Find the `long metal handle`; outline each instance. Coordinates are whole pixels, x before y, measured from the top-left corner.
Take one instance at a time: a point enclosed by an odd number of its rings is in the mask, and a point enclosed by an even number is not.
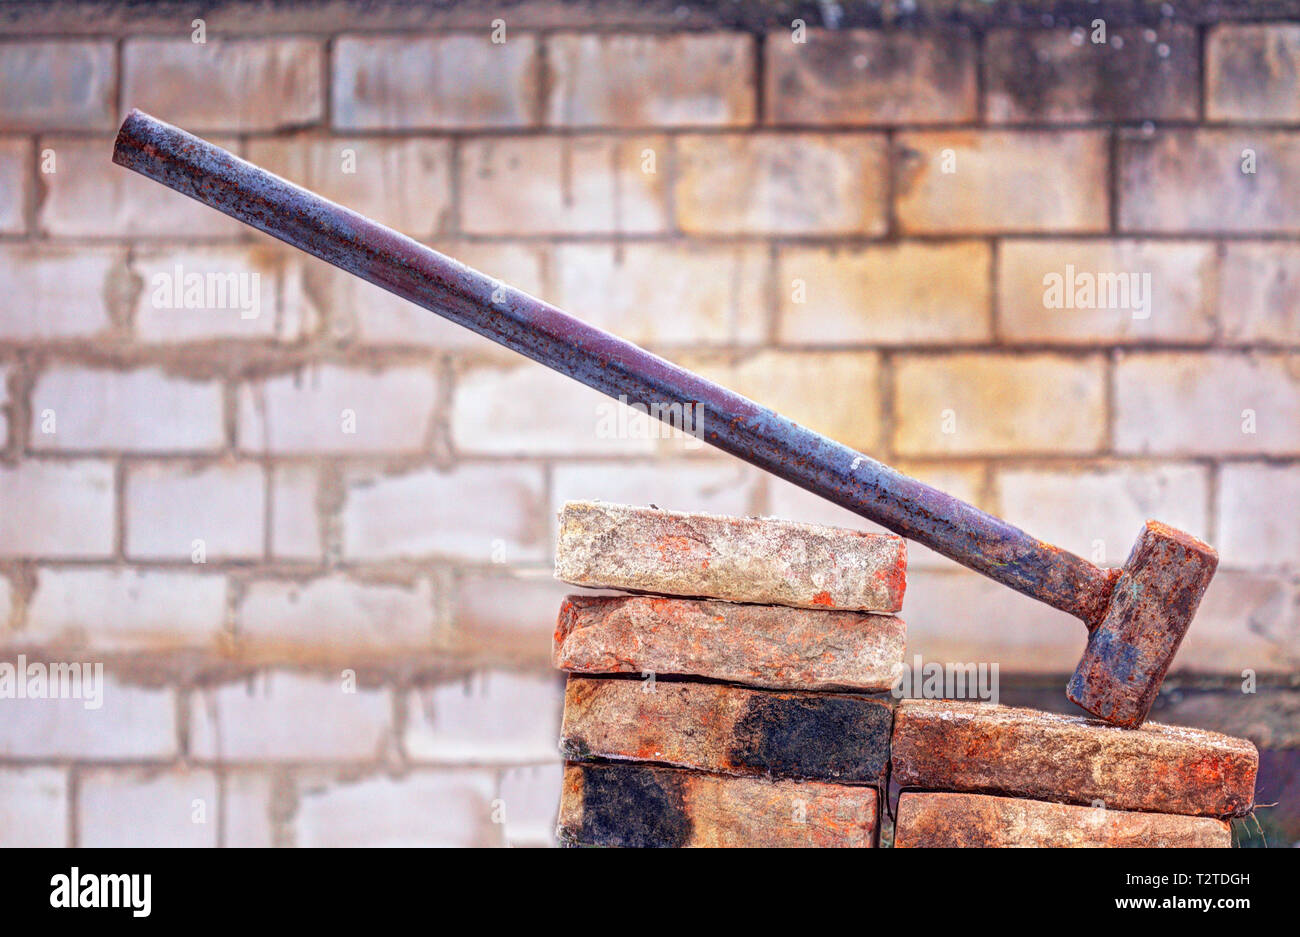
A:
[[[122,124],[112,160],[602,392],[648,408],[692,403],[706,442],[827,499],[1012,588],[1094,624],[1107,604],[1113,576],[1074,554],[1055,548],[980,510],[890,468],[644,350],[482,274],[411,239],[284,180],[174,126],[134,109]]]

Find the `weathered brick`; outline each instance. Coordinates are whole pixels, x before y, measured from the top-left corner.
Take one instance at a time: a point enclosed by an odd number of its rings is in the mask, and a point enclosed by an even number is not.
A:
[[[1263,243],[1229,242],[1224,244],[1216,315],[1226,341],[1290,343],[1300,332],[1300,249],[1289,243]]]
[[[24,759],[75,759],[81,761],[132,761],[173,758],[177,751],[175,695],[171,689],[148,689],[125,684],[107,672],[100,683],[90,669],[90,680],[82,679],[82,698],[7,698],[0,701],[0,757]],[[28,657],[27,666],[80,663],[85,677],[90,661]]]
[[[139,340],[150,343],[169,344],[229,338],[294,340],[309,329],[311,317],[301,300],[301,263],[281,250],[260,245],[252,247],[228,247],[134,252],[130,270],[142,281],[134,307],[133,332]]]
[[[503,455],[646,455],[655,452],[661,439],[664,447],[702,449],[703,441],[687,432],[696,424],[684,409],[665,412],[682,414],[679,423],[681,431],[675,434],[672,428],[603,394],[537,363],[513,363],[466,368],[457,375],[451,410],[451,436],[460,453]],[[671,400],[662,404],[688,403]]]
[[[110,300],[118,272],[124,268],[125,252],[119,249],[88,246],[68,247],[51,244],[0,244],[0,288],[7,297],[22,297],[21,302],[10,302],[0,323],[0,338],[28,341],[57,340],[100,335],[110,328]]]
[[[1234,23],[1216,25],[1209,31],[1206,43],[1206,118],[1217,121],[1297,122],[1300,118],[1300,25],[1293,23]]]
[[[461,222],[463,231],[472,234],[654,234],[668,230],[666,202],[669,150],[667,139],[661,136],[616,137],[583,135],[579,136],[513,137],[469,140],[463,144],[460,156]]]
[[[767,497],[765,513],[806,523],[863,530],[869,532],[890,533],[886,529],[822,497],[772,475],[766,479]],[[917,465],[895,461],[893,468],[969,503],[989,509],[984,493],[984,469],[981,465],[951,463]],[[909,540],[907,547],[908,569],[929,568],[956,569],[956,563],[920,544]]]
[[[248,583],[237,611],[237,629],[242,644],[258,653],[310,652],[322,657],[353,659],[356,654],[400,653],[402,649],[430,648],[433,636],[433,591],[427,579],[408,585],[358,582],[337,575],[304,581],[264,580]]]
[[[674,190],[678,225],[689,234],[879,235],[885,232],[888,167],[885,136],[875,134],[829,135],[725,134],[721,135],[685,135],[677,139],[678,169]]]
[[[106,568],[43,568],[38,571],[35,590],[28,603],[24,628],[19,634],[23,641],[38,645],[75,644],[110,650],[159,650],[174,647],[212,646],[225,623],[227,586],[224,576],[183,571]]]
[[[460,770],[442,772],[414,771],[399,777],[375,776],[358,780],[306,779],[300,783],[297,811],[293,821],[298,846],[314,848],[407,847],[452,847],[467,848],[501,845],[501,830],[492,822],[495,781],[489,772]]]
[[[515,33],[502,43],[493,43],[485,31],[474,35],[453,35],[423,38],[404,37],[344,36],[333,43],[332,100],[334,126],[346,129],[448,129],[464,127],[518,127],[532,124],[537,107],[538,62],[537,41],[532,35]]]
[[[640,243],[602,244],[560,244],[555,250],[556,285],[546,297],[574,316],[637,344],[653,346],[752,345],[764,340],[766,328],[767,251],[756,246]]]
[[[565,501],[594,500],[618,503],[653,504],[666,509],[737,515],[755,514],[759,487],[763,481],[761,473],[738,460],[715,461],[702,459],[622,462],[612,465],[608,462],[560,463],[553,466],[551,476],[550,516],[557,517]]]
[[[373,370],[325,364],[306,370],[239,385],[238,394],[238,443],[242,451],[271,453],[342,452],[420,452],[426,447],[437,399],[437,378],[432,368],[419,366],[396,366]]]
[[[562,787],[563,764],[556,763],[509,768],[503,771],[500,779],[498,803],[504,813],[504,830],[508,847],[549,846],[554,844],[557,808]]]
[[[1300,465],[1278,466],[1269,465],[1229,464],[1220,469],[1216,515],[1220,527],[1216,542],[1226,565],[1258,568],[1288,566],[1300,569],[1300,531],[1295,522],[1295,508],[1300,505]]]
[[[788,351],[764,350],[738,359],[728,360],[683,358],[679,363],[704,377],[778,412],[783,416],[846,445],[868,452],[878,451],[883,427],[879,355],[868,351]]]
[[[1059,130],[1055,131],[955,131],[903,133],[897,137],[896,208],[899,226],[905,232],[933,233],[1102,232],[1108,224],[1107,170],[1108,158],[1106,133],[1092,130]],[[1052,193],[1049,197],[1024,198],[1026,179],[1033,179],[1037,191]]]
[[[201,761],[252,762],[368,761],[379,755],[390,734],[392,718],[391,701],[387,691],[354,686],[355,676],[318,677],[276,670],[255,676],[245,681],[206,688],[191,695],[189,713],[190,754]]]
[[[32,150],[30,141],[24,138],[15,138],[0,137],[0,233],[10,234],[23,232],[26,227],[26,206],[35,199],[30,194],[31,155]]]
[[[563,696],[562,683],[553,673],[540,676],[495,670],[407,694],[404,747],[411,761],[453,764],[524,763],[557,760],[556,747]]]
[[[932,700],[902,700],[895,714],[891,776],[903,787],[1009,794],[1032,798],[1126,810],[1223,817],[1243,815],[1253,807],[1258,754],[1251,742],[1208,731],[1147,723],[1137,730],[1120,729],[1091,719],[978,703]]]
[[[555,126],[667,127],[672,126],[732,126],[752,123],[755,115],[753,44],[749,36],[740,32],[692,33],[669,35],[640,34],[556,33],[547,37],[548,99],[546,105],[546,123]]]
[[[318,136],[254,140],[248,144],[247,158],[255,164],[372,219],[414,237],[428,237],[447,225],[451,204],[452,161],[450,143],[442,140],[322,137]]]
[[[996,29],[986,37],[986,117],[995,123],[1163,120],[1196,120],[1199,95],[1199,56],[1195,28],[1171,23],[1154,29],[1139,26],[1109,29],[1106,43],[1092,43],[1092,32],[1084,28],[1040,30]]]
[[[956,793],[903,793],[899,799],[894,842],[895,848],[1060,848],[1065,847],[1126,848],[1229,848],[1232,842],[1230,825],[1219,819],[1120,811],[1005,797]]]
[[[415,559],[438,556],[486,562],[495,558],[502,562],[537,561],[546,555],[545,494],[542,473],[537,467],[521,465],[463,465],[447,473],[429,469],[393,475],[360,472],[349,475],[341,518],[343,530],[343,555],[350,560]]]
[[[113,466],[107,462],[80,460],[73,462],[24,461],[14,465],[0,467],[0,507],[6,522],[0,529],[0,556],[28,558],[37,557],[84,558],[105,557],[113,551],[115,538]]]
[[[113,128],[115,117],[116,61],[114,44],[109,41],[28,40],[0,44],[0,123],[10,130],[87,129],[107,130]]]
[[[724,602],[642,596],[594,597],[573,595],[566,598],[560,610],[554,637],[553,662],[558,669],[588,673],[646,673],[685,674],[781,689],[889,689],[902,663],[906,636],[904,621],[895,617]]]
[[[49,368],[37,377],[31,393],[31,447],[36,450],[166,452],[195,453],[216,451],[224,442],[222,385],[215,381],[203,382],[170,376],[159,367],[120,371],[92,367],[70,366]]]
[[[312,261],[305,278],[313,294],[321,297],[328,314],[331,332],[344,340],[369,345],[432,346],[441,349],[470,352],[483,356],[512,357],[514,353],[421,307],[329,265]],[[536,296],[547,295],[544,281],[545,247],[515,243],[453,241],[434,244],[437,250],[511,286]]]
[[[291,37],[232,39],[213,38],[199,44],[186,39],[144,37],[128,39],[123,46],[123,100],[151,114],[163,115],[168,121],[193,132],[213,130],[239,132],[275,130],[317,123],[324,118],[324,49],[318,40]]]
[[[998,254],[998,331],[1004,342],[1070,344],[1188,342],[1209,340],[1214,333],[1217,262],[1213,245],[1173,242],[1077,240],[1012,240],[1002,241]]]
[[[60,848],[68,845],[68,773],[62,769],[33,767],[0,769],[0,841],[8,848]]]
[[[794,247],[780,249],[776,289],[780,298],[779,341],[788,345],[858,344],[869,345],[952,343],[988,340],[991,336],[991,251],[985,243],[971,241],[939,244],[909,243],[852,248]]]
[[[323,535],[320,513],[320,484],[316,467],[307,465],[279,465],[271,468],[271,555],[277,559],[320,560],[323,548]]]
[[[1105,435],[1105,362],[1098,356],[1067,358],[1041,354],[1025,356],[969,353],[933,356],[904,356],[894,362],[894,451],[907,456],[959,454],[1091,453],[1101,448]]]
[[[163,771],[152,769],[98,769],[84,773],[79,778],[77,798],[78,846],[94,848],[131,848],[140,847],[185,848],[217,846],[219,800],[215,775],[208,771],[169,768]]]
[[[152,239],[235,239],[246,237],[248,229],[235,220],[111,162],[113,139],[51,136],[40,139],[40,164],[45,194],[39,205],[37,223],[39,230],[54,237],[126,237]],[[232,152],[239,153],[238,141],[214,135],[207,140]]]
[[[892,711],[887,703],[869,698],[820,693],[781,693],[708,683],[599,679],[571,676],[567,684],[559,750],[567,759],[586,760],[591,758],[653,762],[723,774],[883,784],[888,764]]]
[[[768,33],[765,39],[765,98],[768,122],[798,125],[843,124],[857,125],[914,124],[973,120],[976,116],[976,46],[968,34],[955,31],[917,33],[856,29],[842,30],[810,29],[803,33],[804,41],[795,42],[790,31]]]
[[[261,558],[263,551],[265,476],[260,466],[246,463],[224,463],[194,467],[169,463],[137,465],[127,471],[125,517],[126,528],[124,549],[131,558],[180,559],[209,562],[219,559]]]
[[[1246,355],[1222,352],[1200,354],[1136,354],[1121,356],[1115,368],[1115,447],[1119,452],[1174,454],[1300,454],[1300,366],[1294,353]]]
[[[1092,468],[1079,470],[1000,468],[994,472],[994,489],[1000,516],[1046,541],[1072,551],[1100,565],[1121,566],[1148,519],[1157,519],[1200,538],[1208,537],[1209,477],[1201,465],[1166,465]]]
[[[1300,134],[1280,131],[1200,129],[1120,130],[1117,155],[1118,226],[1121,231],[1160,233],[1225,232],[1252,234],[1300,232],[1300,206],[1292,196],[1295,176],[1300,175]]]
[[[556,836],[563,845],[621,847],[869,847],[875,845],[878,811],[876,788],[815,782],[719,776],[636,764],[570,764],[565,771]]]
[[[570,502],[563,507],[556,547],[556,578],[576,585],[621,588],[686,596],[701,596],[737,602],[788,605],[793,607],[893,612],[901,607],[905,585],[906,546],[900,537],[809,525],[774,519],[741,518],[677,512],[593,502]]]

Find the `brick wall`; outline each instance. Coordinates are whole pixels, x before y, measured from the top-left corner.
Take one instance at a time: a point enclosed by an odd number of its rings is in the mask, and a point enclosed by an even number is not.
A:
[[[1197,3],[1139,15],[1117,3],[1102,44],[1087,20],[974,13],[880,29],[865,4],[828,24],[814,6],[797,34],[783,15],[611,5],[609,14],[534,2],[494,8],[473,1],[419,14],[406,6],[212,6],[199,44],[186,6],[128,16],[108,3],[29,8],[0,21],[0,657],[105,662],[108,674],[101,710],[74,701],[0,700],[0,830],[8,842],[52,844],[545,844],[560,783],[556,741],[562,685],[546,664],[559,597],[549,566],[556,508],[573,497],[859,525],[853,516],[704,448],[603,430],[604,398],[110,164],[112,134],[126,107],[140,106],[1073,550],[1117,566],[1149,515],[1206,538],[1222,551],[1222,567],[1180,655],[1163,717],[1252,736],[1264,751],[1259,801],[1297,786],[1300,562],[1300,21],[1211,22]],[[914,546],[907,604],[910,652],[938,661],[998,661],[1008,697],[1055,705],[1084,644],[1079,624]],[[1074,272],[1149,275],[1149,306],[1053,308],[1043,277]],[[170,287],[211,274],[252,285],[257,314]],[[1265,826],[1300,838],[1300,822],[1283,807]],[[1259,675],[1259,693],[1239,694],[1245,670]]]

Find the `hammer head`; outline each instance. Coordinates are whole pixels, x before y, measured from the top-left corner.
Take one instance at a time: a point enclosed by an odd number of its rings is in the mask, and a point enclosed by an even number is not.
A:
[[[1213,548],[1193,537],[1155,521],[1148,521],[1115,582],[1108,608],[1090,632],[1086,650],[1068,686],[1066,696],[1086,711],[1112,724],[1132,729],[1145,721],[1167,671],[1217,566],[1218,556]]]

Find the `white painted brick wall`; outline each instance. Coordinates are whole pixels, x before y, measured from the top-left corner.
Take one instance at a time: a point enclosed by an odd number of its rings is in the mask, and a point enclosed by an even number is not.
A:
[[[34,449],[68,451],[128,451],[197,453],[216,451],[224,441],[222,391],[221,384],[172,377],[156,367],[122,372],[96,368],[58,367],[40,374],[32,391],[31,441]]]
[[[393,725],[390,693],[357,685],[354,692],[347,692],[350,685],[342,675],[324,677],[280,671],[257,674],[244,681],[219,685],[191,694],[189,714],[190,750],[193,757],[205,761],[253,762],[370,761],[380,755]]]
[[[259,466],[243,463],[225,463],[197,466],[158,463],[134,466],[128,471],[126,485],[126,554],[134,559],[194,560],[197,540],[207,560],[259,558],[263,553],[265,473]]]
[[[178,847],[215,847],[217,843],[219,801],[215,776],[210,771],[169,768],[165,770],[90,770],[80,774],[78,792],[78,845],[91,848]]]

